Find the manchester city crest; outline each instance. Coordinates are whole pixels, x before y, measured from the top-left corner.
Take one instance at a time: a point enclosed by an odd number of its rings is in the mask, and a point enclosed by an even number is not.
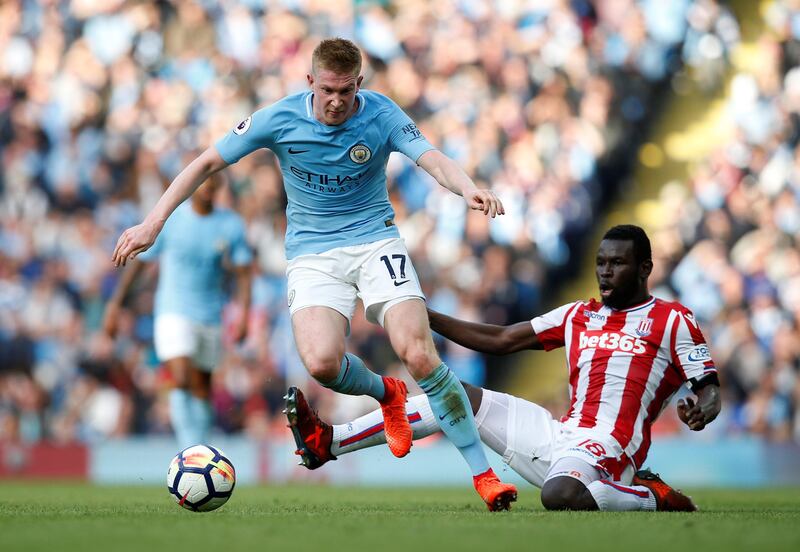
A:
[[[366,145],[362,144],[357,144],[350,149],[349,154],[350,159],[354,162],[359,164],[363,164],[370,160],[372,154],[370,150]]]

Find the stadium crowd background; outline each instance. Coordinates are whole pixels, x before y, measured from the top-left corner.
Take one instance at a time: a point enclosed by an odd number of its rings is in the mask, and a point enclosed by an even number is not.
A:
[[[466,213],[459,199],[436,187],[404,157],[393,157],[389,167],[390,191],[400,227],[433,308],[464,318],[504,324],[525,319],[547,308],[554,291],[596,244],[585,242],[603,210],[614,200],[676,72],[689,66],[707,91],[720,86],[740,33],[731,12],[710,0],[644,0],[507,2],[469,1],[350,2],[345,0],[156,2],[71,0],[11,1],[0,7],[0,440],[94,441],[134,434],[169,434],[166,394],[170,378],[159,368],[152,349],[153,270],[128,303],[114,342],[99,331],[104,307],[118,274],[108,259],[120,232],[140,219],[187,160],[257,108],[305,87],[311,51],[320,38],[334,35],[355,38],[367,56],[365,87],[388,94],[410,113],[429,140],[458,161],[479,184],[493,186],[505,203],[507,215],[490,222]],[[800,439],[800,381],[798,377],[800,306],[800,166],[796,159],[800,103],[800,12],[790,0],[773,3],[761,44],[765,58],[757,74],[736,76],[730,108],[738,129],[685,183],[673,183],[662,190],[663,214],[653,225],[656,294],[677,297],[696,311],[722,372],[727,414],[718,432],[755,432],[780,440]],[[283,246],[285,196],[272,156],[264,150],[226,170],[229,185],[219,200],[243,214],[257,258],[250,332],[245,344],[226,343],[226,355],[214,379],[213,399],[220,429],[262,438],[283,427],[281,396],[289,383],[315,390],[294,351],[286,303]],[[348,345],[379,371],[400,372],[381,330],[356,317]],[[500,362],[442,342],[444,358],[463,379],[502,386]],[[365,406],[358,400],[321,392],[314,401],[339,418]]]

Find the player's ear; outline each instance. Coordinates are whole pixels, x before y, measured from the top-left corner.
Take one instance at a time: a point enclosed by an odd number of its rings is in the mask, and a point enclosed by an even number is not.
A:
[[[314,82],[314,78],[312,74],[308,72],[307,77],[307,81],[310,87],[313,87]]]
[[[647,260],[643,261],[640,265],[640,276],[646,280],[650,275],[652,271],[653,267],[652,260]]]
[[[360,88],[361,85],[363,81],[363,75],[359,75],[356,81],[356,89]]]

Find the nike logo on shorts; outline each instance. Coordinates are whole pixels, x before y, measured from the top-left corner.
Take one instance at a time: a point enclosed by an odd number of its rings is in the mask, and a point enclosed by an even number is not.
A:
[[[406,281],[398,282],[397,281],[393,282],[395,287],[398,287],[404,284],[409,282],[411,280],[404,280]]]
[[[304,150],[294,149],[291,147],[288,148],[288,153],[291,154],[296,154],[308,152],[310,150]]]

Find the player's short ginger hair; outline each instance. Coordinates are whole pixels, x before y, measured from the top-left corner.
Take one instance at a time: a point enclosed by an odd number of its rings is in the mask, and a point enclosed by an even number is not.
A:
[[[351,74],[357,76],[360,74],[362,62],[361,50],[352,41],[342,38],[332,38],[321,41],[314,50],[312,56],[312,73],[316,75],[320,69],[325,69],[340,74]]]

